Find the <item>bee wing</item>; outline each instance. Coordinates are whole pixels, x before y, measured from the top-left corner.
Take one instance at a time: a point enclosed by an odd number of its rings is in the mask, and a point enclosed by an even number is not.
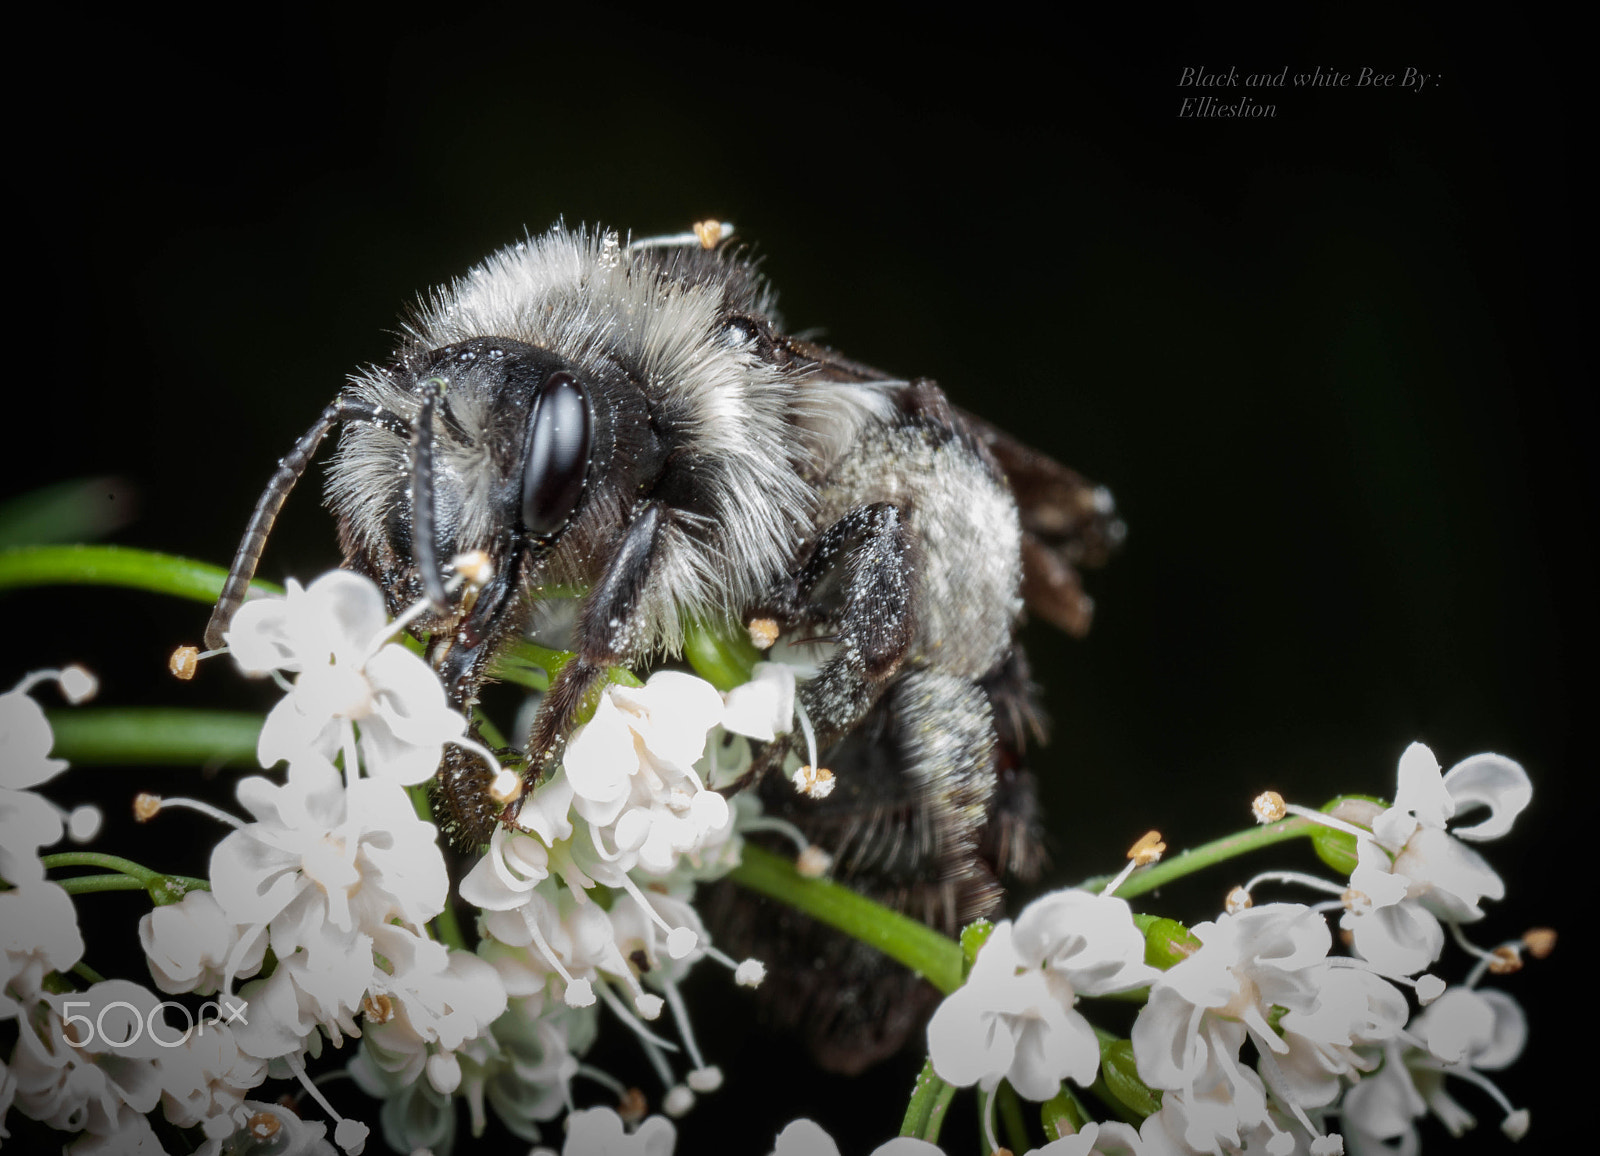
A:
[[[1109,491],[974,415],[956,408],[954,412],[976,441],[988,451],[1008,481],[1019,507],[1022,530],[1023,594],[1029,610],[1075,636],[1086,634],[1092,619],[1093,601],[1083,589],[1079,569],[1104,565],[1127,533]]]

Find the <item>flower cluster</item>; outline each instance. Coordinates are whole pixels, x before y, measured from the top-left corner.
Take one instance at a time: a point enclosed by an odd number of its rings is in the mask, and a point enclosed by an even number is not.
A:
[[[937,1010],[927,1033],[934,1070],[948,1082],[992,1089],[1004,1078],[1021,1096],[1046,1101],[1068,1080],[1087,1086],[1099,1071],[1101,1051],[1074,1004],[1077,997],[1150,987],[1130,1037],[1138,1077],[1160,1100],[1136,1134],[1077,1133],[1082,1151],[1125,1151],[1159,1156],[1260,1151],[1330,1156],[1349,1144],[1355,1152],[1415,1151],[1414,1121],[1431,1109],[1457,1135],[1473,1120],[1443,1089],[1446,1074],[1476,1082],[1500,1100],[1507,1134],[1518,1138],[1528,1127],[1527,1113],[1513,1110],[1481,1073],[1508,1064],[1520,1051],[1526,1034],[1519,1009],[1505,993],[1475,990],[1484,972],[1510,955],[1466,947],[1483,960],[1465,985],[1446,990],[1442,981],[1420,972],[1439,957],[1446,926],[1482,918],[1479,900],[1504,895],[1500,880],[1480,857],[1455,841],[1503,835],[1531,795],[1526,774],[1513,762],[1495,755],[1476,755],[1444,776],[1427,748],[1415,743],[1403,756],[1394,806],[1343,803],[1329,816],[1263,796],[1257,816],[1265,822],[1292,811],[1334,828],[1349,840],[1350,878],[1343,886],[1292,873],[1270,872],[1251,882],[1295,881],[1339,894],[1339,900],[1315,907],[1292,903],[1253,904],[1248,887],[1236,890],[1224,915],[1186,930],[1163,971],[1144,966],[1146,943],[1121,900],[1079,891],[1058,892],[1028,906],[1014,923],[999,923],[976,956],[968,980]],[[1446,824],[1469,805],[1487,806],[1490,817],[1452,836]],[[1329,911],[1340,911],[1356,955],[1335,955]],[[1414,988],[1420,1008],[1413,1013],[1405,988]],[[1337,1117],[1344,1135],[1325,1129]]]
[[[828,857],[746,795],[720,793],[747,776],[753,748],[800,726],[810,762],[786,765],[800,793],[819,799],[834,787],[795,691],[807,657],[764,635],[769,657],[726,694],[686,672],[615,673],[565,746],[562,765],[527,793],[450,704],[433,670],[397,638],[417,609],[389,622],[378,589],[342,570],[241,607],[225,640],[240,668],[284,688],[256,741],[263,774],[237,782],[238,816],[196,800],[141,796],[138,816],[186,806],[226,824],[204,880],[128,876],[156,901],[137,929],[153,987],[89,970],[71,894],[47,876],[41,849],[99,826],[92,808],[67,813],[36,791],[66,768],[32,688],[52,679],[71,703],[93,695],[94,680],[78,668],[30,675],[0,700],[0,1023],[17,1042],[0,1067],[0,1141],[11,1109],[68,1134],[74,1155],[163,1152],[157,1127],[193,1130],[184,1148],[209,1156],[252,1149],[361,1156],[369,1128],[336,1112],[307,1066],[348,1044],[347,1074],[380,1104],[377,1121],[391,1149],[449,1154],[463,1105],[473,1137],[494,1117],[544,1156],[671,1156],[679,1117],[724,1079],[698,1048],[681,988],[692,966],[708,958],[751,987],[763,982],[763,963],[729,958],[712,943],[695,907],[696,889],[739,866],[746,832],[780,829],[801,846],[800,875],[825,872]],[[995,1104],[1008,1093],[1060,1106],[1041,1156],[1355,1155],[1417,1150],[1417,1123],[1430,1112],[1457,1135],[1474,1124],[1446,1081],[1482,1087],[1500,1104],[1504,1133],[1520,1138],[1530,1123],[1488,1080],[1522,1051],[1527,1027],[1513,999],[1479,983],[1520,963],[1517,945],[1479,950],[1462,933],[1505,888],[1468,842],[1503,836],[1532,797],[1523,768],[1497,755],[1476,755],[1447,772],[1416,743],[1402,757],[1394,805],[1347,798],[1324,813],[1261,796],[1258,819],[1300,815],[1332,833],[1318,848],[1342,879],[1268,871],[1230,894],[1225,913],[1189,928],[1135,914],[1117,890],[1165,849],[1154,831],[1131,850],[1129,868],[1101,888],[1055,891],[1001,922],[967,929],[970,971],[928,1022],[928,1059],[939,1080],[985,1093],[984,1140],[997,1151]],[[451,745],[489,765],[492,792],[519,805],[459,880],[477,946],[456,926],[450,874],[423,788]],[[584,1062],[604,1009],[631,1033],[662,1084],[656,1116],[641,1093]],[[832,1137],[804,1118],[775,1135],[772,1156],[839,1156]],[[1126,1041],[1092,1026],[1084,1002],[1109,997],[1140,1005]],[[269,1080],[294,1078],[333,1123],[304,1119],[260,1091]],[[1479,962],[1455,987],[1432,975],[1449,933]],[[1087,1119],[1071,1086],[1120,1100],[1134,1124]],[[1314,906],[1252,899],[1265,883],[1305,884],[1332,897]],[[907,1135],[878,1146],[872,1156],[938,1156],[932,1142]],[[619,1108],[580,1107],[579,1080],[596,1082]],[[199,1000],[201,1023],[181,1030],[167,1020]],[[1471,827],[1456,822],[1472,806],[1489,813]],[[1350,955],[1336,950],[1335,915]]]

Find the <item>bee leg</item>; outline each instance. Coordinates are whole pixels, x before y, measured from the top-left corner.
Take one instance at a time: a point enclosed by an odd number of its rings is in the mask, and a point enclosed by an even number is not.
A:
[[[654,502],[636,516],[602,576],[586,597],[579,618],[574,656],[560,669],[545,696],[528,737],[529,773],[539,774],[572,730],[586,699],[602,685],[609,667],[632,660],[642,641],[639,608],[648,586],[658,541],[672,521],[667,506]]]
[[[879,502],[852,508],[819,536],[816,546],[796,575],[777,592],[772,610],[790,628],[828,621],[836,623],[837,652],[824,664],[816,677],[800,687],[800,701],[815,728],[818,749],[825,749],[851,730],[872,708],[887,681],[896,674],[914,639],[914,553],[902,510],[891,502]],[[764,747],[751,771],[754,779],[781,763],[797,739],[792,735]],[[818,599],[819,592],[831,600],[835,585],[840,606],[825,608]]]

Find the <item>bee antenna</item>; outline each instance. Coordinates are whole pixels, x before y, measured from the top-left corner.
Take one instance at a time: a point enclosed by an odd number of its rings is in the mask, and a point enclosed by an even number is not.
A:
[[[411,476],[411,502],[413,518],[412,546],[413,560],[422,581],[425,594],[434,612],[442,616],[449,611],[448,597],[436,549],[435,535],[436,517],[433,465],[433,439],[434,417],[443,393],[444,380],[434,377],[423,382],[421,402],[412,434],[413,458]]]
[[[204,634],[205,645],[211,650],[225,646],[224,636],[254,577],[268,536],[286,499],[314,456],[324,438],[335,424],[355,421],[381,425],[403,435],[409,435],[408,423],[394,414],[368,402],[341,396],[324,409],[313,426],[299,440],[281,461],[255,506]]]

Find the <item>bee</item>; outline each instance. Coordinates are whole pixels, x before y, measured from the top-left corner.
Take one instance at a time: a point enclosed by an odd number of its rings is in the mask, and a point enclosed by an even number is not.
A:
[[[768,768],[781,765],[795,739],[784,735],[760,751],[749,779],[766,804],[833,854],[838,878],[949,933],[999,907],[1002,876],[1036,874],[1042,847],[1025,747],[1045,731],[1016,632],[1025,608],[1077,635],[1087,629],[1092,607],[1077,570],[1104,561],[1123,533],[1108,492],[950,403],[932,380],[895,378],[783,329],[772,290],[723,225],[706,221],[689,235],[628,243],[612,231],[562,228],[503,249],[419,304],[390,363],[357,371],[280,464],[256,506],[205,635],[215,648],[240,604],[282,503],[334,426],[344,427],[326,485],[347,567],[373,578],[394,613],[426,601],[413,625],[456,708],[472,708],[498,651],[530,629],[549,592],[582,590],[568,661],[549,684],[525,741],[528,778],[558,761],[584,701],[616,665],[640,670],[680,656],[689,622],[738,632],[763,619],[784,635],[832,644],[798,698],[838,786],[825,800],[802,798]],[[729,941],[760,941],[784,963],[782,1017],[802,1026],[824,1065],[851,1071],[895,1050],[926,1009],[929,987],[869,949],[775,906],[738,916],[726,890],[709,904]],[[490,799],[481,763],[447,755],[438,780],[455,839],[471,847],[517,812]],[[474,550],[488,555],[493,577],[464,591],[446,584],[445,560]]]

